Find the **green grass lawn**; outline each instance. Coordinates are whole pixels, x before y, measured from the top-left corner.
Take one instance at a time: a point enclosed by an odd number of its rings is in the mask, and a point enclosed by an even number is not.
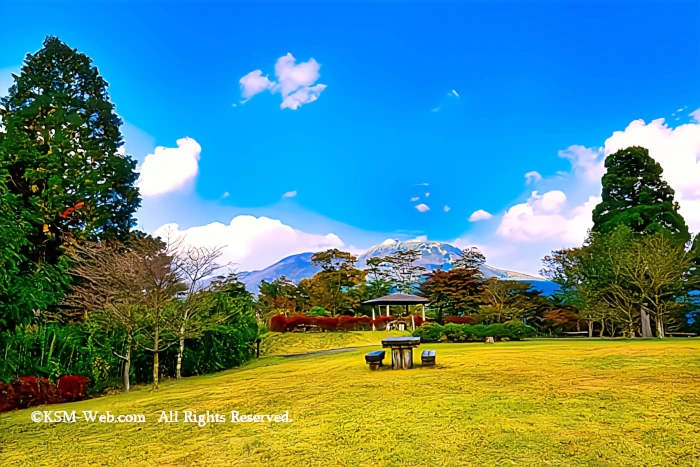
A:
[[[361,347],[375,345],[386,337],[403,336],[409,336],[411,332],[403,331],[378,331],[374,332],[358,331],[348,332],[310,332],[268,333],[262,338],[261,349],[261,355],[279,355],[292,354],[351,347]]]
[[[123,465],[400,466],[582,465],[593,466],[700,465],[700,339],[644,340],[600,340],[575,339],[481,344],[425,344],[418,349],[432,348],[438,352],[436,368],[416,366],[413,370],[369,372],[363,356],[371,347],[346,352],[289,358],[268,356],[242,368],[215,375],[165,382],[156,393],[142,387],[127,395],[111,396],[41,409],[94,410],[116,414],[144,413],[148,420],[145,424],[123,425],[79,422],[70,424],[31,423],[32,409],[0,415],[0,465]],[[292,423],[269,423],[157,424],[161,409],[269,414],[289,412]]]

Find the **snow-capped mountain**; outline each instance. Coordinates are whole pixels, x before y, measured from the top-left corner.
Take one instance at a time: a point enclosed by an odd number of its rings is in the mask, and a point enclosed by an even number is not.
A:
[[[423,266],[429,271],[439,268],[448,269],[452,268],[452,262],[461,257],[461,250],[447,243],[437,242],[421,242],[417,241],[405,242],[388,242],[372,247],[358,257],[357,267],[364,269],[368,259],[375,257],[384,257],[399,251],[417,250],[422,254],[416,263]],[[304,253],[290,256],[260,271],[243,272],[239,274],[239,279],[250,292],[257,294],[259,285],[264,280],[268,282],[283,276],[296,283],[305,278],[312,278],[320,269],[312,265],[311,260],[313,253]],[[485,264],[481,269],[485,278],[495,277],[505,280],[515,280],[532,282],[533,286],[549,294],[556,289],[556,285],[539,277],[496,268]]]

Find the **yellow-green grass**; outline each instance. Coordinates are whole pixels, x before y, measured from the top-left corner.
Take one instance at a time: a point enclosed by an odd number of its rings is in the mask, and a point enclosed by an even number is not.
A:
[[[284,355],[334,349],[375,345],[383,339],[387,337],[411,335],[409,332],[401,331],[353,331],[349,332],[303,332],[269,333],[264,336],[261,343],[261,355]]]
[[[414,352],[418,362],[421,349],[436,349],[437,366],[394,371],[387,368],[370,373],[362,356],[373,347],[345,352],[294,357],[264,357],[236,371],[166,383],[157,392],[138,387],[133,393],[49,407],[53,409],[110,411],[114,414],[144,413],[149,422],[140,425],[90,424],[80,421],[70,424],[31,423],[31,409],[0,415],[0,465],[86,465],[359,466],[481,466],[502,465],[605,466],[700,465],[700,339],[651,340],[601,340],[573,339],[483,344],[425,344]],[[214,423],[201,427],[191,424],[157,424],[161,410],[189,410],[227,413],[232,410],[261,414],[289,412],[292,423]]]

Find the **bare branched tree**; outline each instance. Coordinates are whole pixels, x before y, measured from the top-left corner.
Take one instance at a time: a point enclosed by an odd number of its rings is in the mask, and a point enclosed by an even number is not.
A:
[[[68,253],[72,261],[70,272],[74,280],[71,293],[64,300],[65,309],[70,312],[75,311],[83,313],[88,320],[96,324],[102,332],[124,335],[125,340],[120,348],[108,348],[112,353],[124,362],[123,375],[125,393],[130,391],[130,382],[131,352],[135,337],[143,327],[138,310],[145,305],[144,284],[144,271],[141,267],[142,259],[137,251],[117,243],[85,243],[70,247]],[[107,346],[98,339],[94,340],[98,345]]]
[[[222,266],[217,263],[222,253],[222,248],[186,246],[174,253],[174,266],[187,287],[184,300],[179,304],[176,315],[176,319],[179,325],[178,330],[179,347],[177,359],[176,374],[177,380],[181,379],[182,360],[185,348],[185,340],[189,338],[198,338],[215,320],[206,320],[202,313],[212,308],[213,304],[212,294],[208,293],[204,280],[214,275]]]
[[[143,289],[145,300],[145,306],[139,310],[142,312],[141,319],[145,324],[140,334],[142,338],[141,345],[147,350],[153,352],[153,388],[157,390],[159,382],[159,353],[165,350],[177,342],[177,318],[173,311],[173,303],[180,292],[186,288],[182,281],[182,273],[178,267],[175,259],[178,251],[182,250],[183,238],[177,238],[170,229],[166,234],[165,239],[142,238],[134,241],[141,255],[141,268],[144,272]]]

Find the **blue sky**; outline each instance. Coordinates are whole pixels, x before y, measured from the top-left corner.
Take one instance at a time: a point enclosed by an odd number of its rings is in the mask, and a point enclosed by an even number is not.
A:
[[[237,215],[267,216],[304,234],[338,237],[344,246],[359,251],[387,238],[428,238],[483,246],[490,263],[536,273],[542,252],[576,243],[586,219],[572,221],[599,192],[593,176],[609,151],[606,142],[617,130],[631,136],[619,140],[659,136],[655,141],[663,153],[678,144],[656,140],[679,126],[695,135],[697,120],[689,114],[700,106],[699,2],[248,3],[64,2],[60,5],[4,1],[0,15],[8,18],[31,17],[31,21],[4,21],[0,30],[0,83],[5,91],[10,71],[17,70],[26,52],[37,50],[48,33],[89,55],[108,82],[125,130],[127,152],[143,163],[157,145],[176,157],[177,141],[189,136],[202,149],[194,165],[196,173],[181,188],[145,197],[139,220],[145,230],[155,231],[161,224],[176,223],[183,230],[220,221],[226,226]],[[240,79],[255,70],[281,86],[285,79],[275,76],[275,62],[291,52],[296,62],[318,64],[319,77],[307,86],[325,85],[317,99],[295,109],[280,107],[284,93],[271,87],[244,102]],[[316,244],[287,238],[271,256],[253,250],[268,250],[268,243],[250,242],[240,252],[230,254],[245,269]],[[676,132],[690,151],[678,173],[693,173],[694,140]],[[689,203],[696,201],[693,182],[678,179]],[[477,222],[469,222],[473,213],[482,209],[493,216]],[[627,128],[640,118],[645,123],[636,137]],[[238,240],[199,233],[227,243]],[[531,217],[525,227],[522,209]],[[415,207],[422,204],[430,208],[423,212]]]

